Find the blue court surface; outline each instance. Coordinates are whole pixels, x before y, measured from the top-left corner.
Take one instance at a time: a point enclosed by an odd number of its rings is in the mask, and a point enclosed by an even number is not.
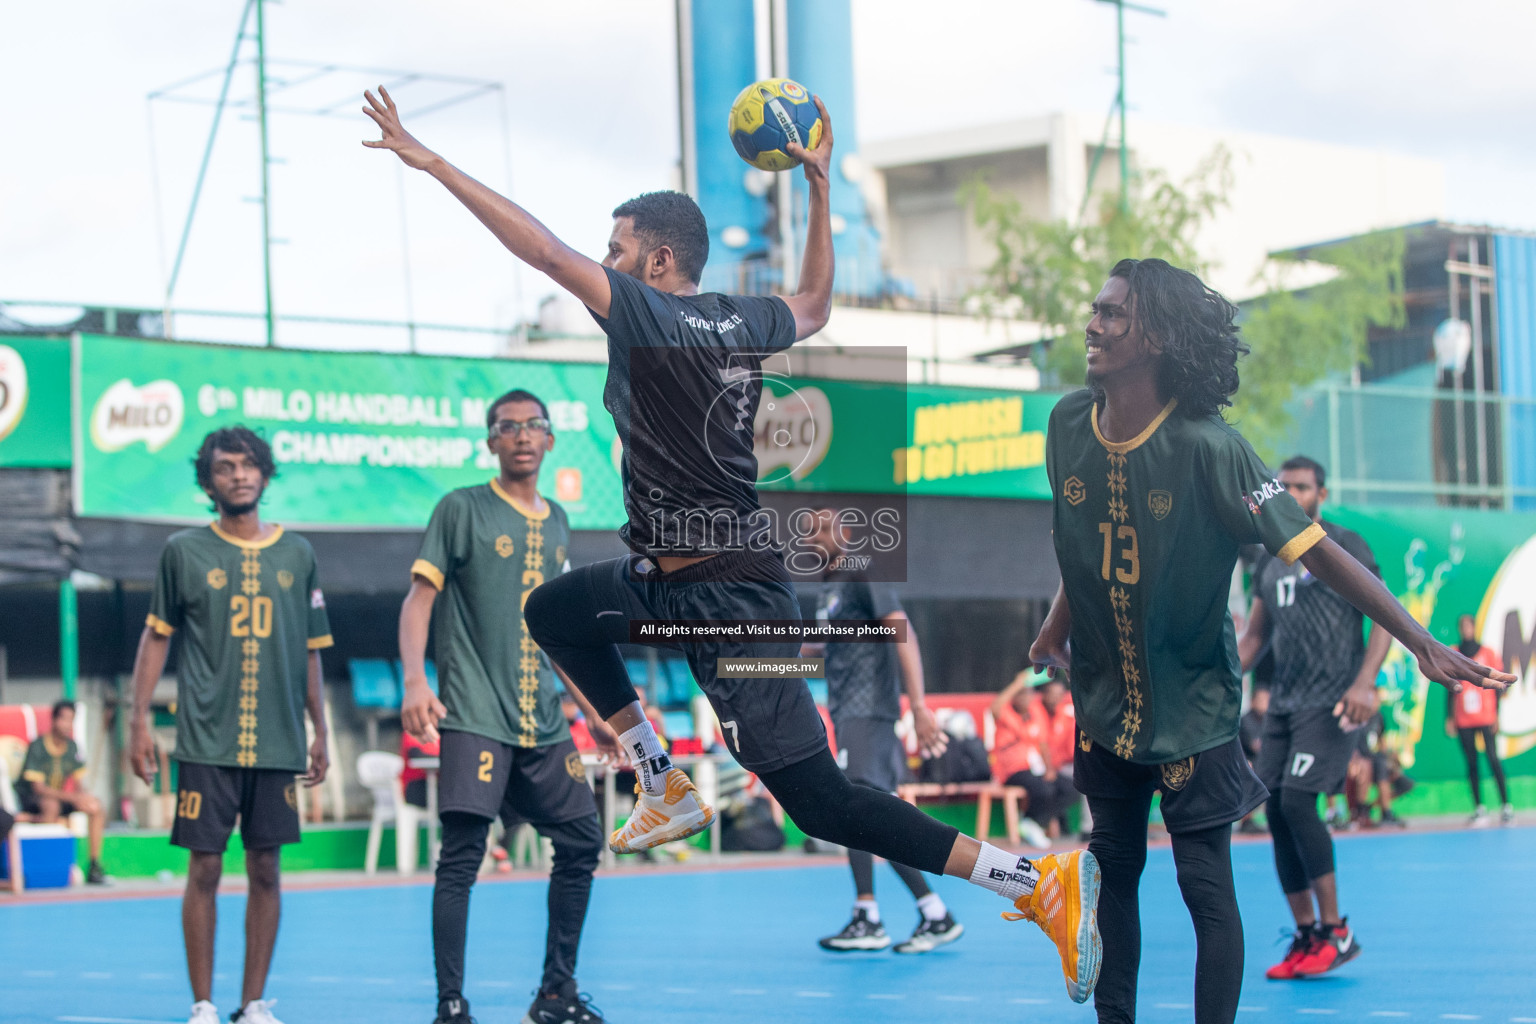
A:
[[[779,867],[602,875],[596,884],[578,975],[582,986],[612,1022],[799,1022],[1092,1021],[1092,1008],[1069,1003],[1053,950],[1033,924],[1002,922],[996,897],[951,879],[937,885],[968,932],[952,946],[924,956],[823,953],[814,940],[841,927],[851,901],[851,880],[841,861],[810,859]],[[1239,1021],[1364,1020],[1536,1022],[1536,828],[1350,836],[1338,842],[1341,891],[1365,952],[1335,975],[1303,982],[1266,982],[1262,971],[1285,951],[1275,938],[1287,918],[1266,841],[1236,844],[1235,863],[1247,937],[1247,968]],[[0,1021],[129,1024],[184,1021],[190,1000],[184,973],[177,898],[164,896],[13,903],[0,897]],[[268,994],[285,1024],[394,1021],[428,1024],[434,1011],[427,883],[307,888],[298,876],[289,890]],[[487,880],[477,886],[472,906],[466,994],[482,1024],[517,1024],[527,1005],[542,960],[544,886],[538,880]],[[1154,1022],[1192,1019],[1193,936],[1166,846],[1153,848],[1143,886],[1144,953],[1140,978],[1140,1020]],[[215,999],[226,1018],[238,999],[243,896],[221,896]],[[894,876],[882,867],[876,877],[888,929],[903,938],[915,922],[915,908]]]

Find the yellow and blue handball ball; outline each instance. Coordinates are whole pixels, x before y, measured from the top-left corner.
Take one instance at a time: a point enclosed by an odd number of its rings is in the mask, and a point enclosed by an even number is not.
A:
[[[794,141],[810,150],[818,145],[823,129],[821,118],[810,93],[805,87],[788,78],[775,78],[756,82],[743,89],[731,106],[728,128],[733,146],[743,159],[754,166],[767,171],[782,171],[796,166],[799,161],[787,153],[785,146]]]

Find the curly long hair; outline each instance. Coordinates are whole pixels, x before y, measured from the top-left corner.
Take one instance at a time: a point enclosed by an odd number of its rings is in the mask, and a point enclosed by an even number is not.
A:
[[[1157,258],[1120,260],[1111,271],[1111,276],[1125,279],[1134,302],[1133,314],[1145,336],[1160,345],[1159,388],[1164,394],[1179,400],[1179,412],[1192,419],[1220,413],[1239,388],[1238,358],[1251,350],[1239,337],[1240,328],[1235,324],[1238,307],[1200,281],[1200,277]]]
[[[214,429],[205,436],[193,461],[198,487],[206,492],[213,489],[213,453],[215,449],[233,453],[242,453],[248,456],[261,473],[264,481],[269,481],[277,475],[277,469],[270,446],[263,437],[243,425]]]

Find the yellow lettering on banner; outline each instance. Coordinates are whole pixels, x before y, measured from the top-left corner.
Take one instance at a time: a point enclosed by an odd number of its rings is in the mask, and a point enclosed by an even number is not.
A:
[[[954,446],[947,444],[936,444],[923,447],[923,479],[928,480],[944,479],[953,475],[954,459]]]

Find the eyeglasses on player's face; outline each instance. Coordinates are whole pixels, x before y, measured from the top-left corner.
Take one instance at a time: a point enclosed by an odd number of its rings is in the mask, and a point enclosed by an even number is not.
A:
[[[497,436],[515,438],[526,432],[534,434],[547,435],[550,430],[550,423],[547,419],[540,417],[535,417],[524,421],[519,421],[507,419],[498,420],[491,426],[491,433]]]

